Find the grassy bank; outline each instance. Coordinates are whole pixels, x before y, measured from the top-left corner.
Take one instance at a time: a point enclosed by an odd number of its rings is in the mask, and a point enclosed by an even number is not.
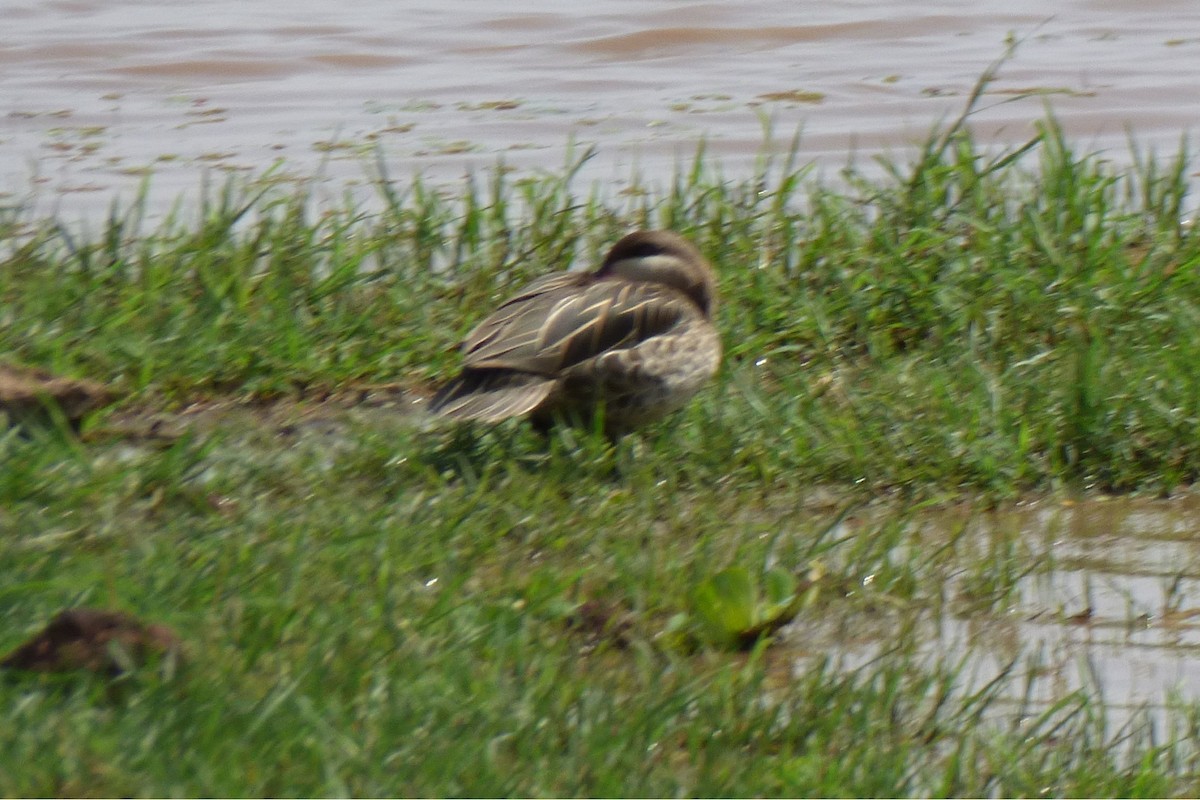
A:
[[[314,210],[307,196],[246,187],[209,198],[200,222],[142,230],[138,206],[114,214],[103,230],[88,236],[37,223],[32,238],[19,214],[0,228],[9,232],[0,284],[8,324],[0,328],[0,350],[29,363],[112,381],[151,406],[230,394],[267,398],[364,381],[423,385],[446,375],[456,362],[450,348],[489,305],[531,277],[570,264],[591,264],[621,232],[636,226],[674,227],[690,235],[719,265],[724,301],[718,318],[730,352],[723,381],[688,417],[707,431],[701,465],[811,481],[868,483],[877,487],[967,488],[1003,494],[1065,485],[1113,490],[1168,489],[1194,480],[1200,459],[1196,327],[1200,286],[1194,272],[1200,236],[1182,221],[1187,160],[1146,160],[1118,175],[1099,158],[1076,155],[1051,121],[1040,138],[1010,153],[984,154],[959,127],[933,138],[915,166],[891,166],[892,178],[869,182],[847,173],[849,188],[814,187],[785,157],[764,163],[761,176],[741,183],[727,181],[701,157],[668,187],[647,187],[611,203],[571,184],[571,172],[512,181],[502,171],[448,191],[398,182],[384,185],[385,211],[370,215],[356,208]]]
[[[120,386],[128,399],[90,424],[82,443],[60,430],[0,436],[0,613],[6,650],[60,606],[120,606],[177,627],[193,662],[179,680],[134,680],[118,701],[97,679],[11,681],[0,688],[13,736],[0,737],[0,794],[177,795],[1159,794],[1196,793],[1195,713],[1180,709],[1165,727],[1138,716],[1118,726],[1088,693],[1066,694],[1051,705],[1009,703],[1035,672],[1026,653],[980,687],[964,678],[968,652],[928,657],[927,626],[945,617],[1000,623],[1022,577],[1053,566],[1052,546],[998,530],[987,542],[922,524],[922,503],[967,497],[984,506],[1026,493],[1073,489],[1170,493],[1194,480],[1200,465],[1199,238],[1182,222],[1188,161],[1145,159],[1125,173],[1073,151],[1051,119],[1033,142],[1003,153],[984,151],[958,123],[935,133],[918,160],[871,181],[850,169],[837,189],[812,183],[791,157],[768,159],[753,180],[728,181],[701,155],[672,182],[610,198],[562,173],[518,180],[500,171],[448,191],[406,181],[381,182],[381,210],[315,208],[307,196],[254,184],[210,197],[198,222],[166,221],[147,231],[135,205],[90,234],[12,215],[0,222],[0,353],[19,361]],[[319,404],[323,393],[394,381],[419,392],[457,365],[450,346],[499,298],[536,274],[594,260],[633,226],[671,227],[690,236],[719,267],[727,363],[716,385],[683,412],[615,451],[586,435],[561,431],[547,445],[520,424],[464,431],[431,427],[401,413],[337,416],[335,427],[262,424],[264,406]],[[796,576],[796,622],[747,652],[728,652],[701,625],[697,590],[730,565],[765,583],[771,569]],[[167,442],[133,443],[107,432],[113,421],[232,398],[254,402]],[[886,630],[878,657],[848,669],[814,643],[830,624]]]

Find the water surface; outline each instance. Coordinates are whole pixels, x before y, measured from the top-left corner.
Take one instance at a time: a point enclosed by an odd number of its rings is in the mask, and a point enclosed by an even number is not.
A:
[[[941,586],[944,604],[918,617],[919,650],[929,665],[962,664],[963,674],[955,689],[968,695],[1011,669],[998,708],[1022,702],[1035,714],[1077,690],[1103,700],[1112,725],[1121,725],[1142,709],[1156,715],[1175,702],[1200,703],[1200,495],[1185,493],[1170,499],[1135,497],[1090,497],[1070,501],[1042,499],[984,513],[967,506],[918,514],[912,523],[915,540],[932,549],[950,537],[977,551],[978,563],[1002,573],[1010,553],[1016,574],[1014,591],[994,606],[979,608],[970,603],[971,585],[978,577],[972,568]],[[848,669],[868,663],[894,646],[899,620],[887,612],[844,619],[801,618],[794,625],[793,640],[803,642],[797,668],[804,670],[813,658],[830,656]]]
[[[1183,0],[1116,1],[1078,0],[1053,5],[1021,0],[999,7],[948,1],[913,3],[847,0],[805,5],[772,0],[725,3],[614,0],[579,5],[540,0],[448,6],[426,2],[258,2],[158,0],[15,0],[6,4],[0,51],[0,89],[4,118],[0,147],[4,195],[25,202],[34,187],[39,208],[104,213],[114,196],[129,197],[151,171],[157,203],[197,192],[203,174],[259,173],[281,158],[296,176],[317,174],[331,196],[369,176],[362,153],[377,148],[393,177],[418,172],[449,181],[500,158],[520,169],[557,169],[564,164],[569,141],[598,148],[583,177],[617,187],[636,170],[649,178],[664,177],[704,139],[731,176],[748,173],[762,148],[764,119],[770,119],[781,145],[802,129],[801,157],[836,171],[854,153],[899,152],[960,106],[975,80],[1015,36],[1021,42],[975,121],[987,141],[1023,142],[1049,101],[1080,148],[1125,159],[1128,129],[1147,147],[1172,150],[1194,125],[1200,104],[1200,8]],[[1025,91],[1038,95],[1008,103]]]

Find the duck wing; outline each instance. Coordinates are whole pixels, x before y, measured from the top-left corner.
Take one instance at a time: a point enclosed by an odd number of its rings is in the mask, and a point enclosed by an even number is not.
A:
[[[431,401],[430,410],[443,416],[492,422],[529,413],[547,400],[558,385],[563,371],[611,351],[633,346],[701,314],[691,301],[672,289],[652,284],[597,278],[585,273],[558,273],[532,283],[477,326],[463,342],[464,368],[460,375],[441,388]]]
[[[477,327],[463,344],[465,368],[511,370],[554,379],[563,370],[610,351],[629,347],[668,330],[685,319],[699,314],[687,298],[671,289],[653,284],[599,279],[584,274],[581,281],[545,280],[544,291],[526,291],[506,303]]]
[[[527,413],[546,400],[558,380],[554,376],[502,368],[492,369],[473,355],[481,352],[496,354],[514,345],[504,343],[506,334],[528,327],[537,316],[548,312],[562,297],[589,279],[586,273],[564,272],[545,276],[530,283],[471,331],[460,346],[466,357],[462,373],[439,389],[430,402],[430,411],[446,417],[494,422]]]

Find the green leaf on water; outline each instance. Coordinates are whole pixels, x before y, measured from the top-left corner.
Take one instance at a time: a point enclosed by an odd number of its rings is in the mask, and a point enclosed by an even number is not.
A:
[[[731,567],[714,574],[697,586],[693,594],[693,606],[697,615],[713,637],[719,641],[730,641],[742,632],[753,627],[755,599],[755,587],[747,570],[739,567]]]
[[[773,610],[790,605],[795,600],[798,584],[797,579],[793,574],[779,567],[774,567],[765,574],[764,585],[767,600]]]
[[[761,584],[744,567],[729,567],[707,578],[696,587],[692,594],[693,611],[709,639],[718,646],[744,648],[790,621],[798,609],[798,582],[795,576],[781,568],[773,568],[763,576]]]

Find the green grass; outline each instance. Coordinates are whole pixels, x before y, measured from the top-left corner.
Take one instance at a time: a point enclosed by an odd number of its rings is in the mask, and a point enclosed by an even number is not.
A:
[[[1183,219],[1189,160],[1141,157],[1125,172],[1073,150],[1051,118],[1032,142],[1002,153],[977,146],[962,119],[937,130],[912,164],[887,163],[880,179],[850,167],[837,188],[812,182],[793,154],[765,159],[753,179],[728,181],[702,152],[667,186],[644,186],[618,198],[572,181],[583,155],[557,174],[513,179],[501,169],[448,191],[414,181],[381,181],[378,209],[325,207],[263,181],[210,194],[196,220],[168,219],[147,230],[140,207],[119,210],[93,235],[9,212],[0,222],[0,355],[37,366],[113,382],[129,393],[114,415],[127,417],[230,396],[262,404],[379,382],[425,387],[456,369],[450,346],[497,300],[536,274],[594,260],[632,226],[672,227],[691,237],[719,268],[727,362],[716,384],[680,414],[613,450],[593,436],[563,430],[546,444],[519,422],[468,431],[418,425],[403,415],[345,419],[334,433],[228,419],[161,446],[124,442],[94,418],[82,442],[58,430],[0,434],[0,650],[17,644],[58,608],[74,604],[118,606],[177,627],[192,661],[177,681],[138,676],[117,699],[95,678],[0,683],[9,734],[0,738],[0,795],[1186,795],[1198,792],[1195,709],[1115,723],[1096,694],[1068,693],[1049,706],[1011,702],[1037,661],[1027,652],[982,688],[965,680],[971,652],[928,657],[929,624],[948,615],[985,625],[1003,620],[1021,578],[1051,565],[1050,545],[1005,534],[984,542],[923,523],[921,508],[953,498],[989,505],[1032,492],[1075,490],[1170,492],[1194,482],[1200,465],[1199,238]],[[747,653],[725,652],[707,642],[689,605],[697,587],[730,565],[759,577],[782,567],[811,586],[795,623]],[[886,629],[881,655],[854,668],[808,644],[825,624]]]

